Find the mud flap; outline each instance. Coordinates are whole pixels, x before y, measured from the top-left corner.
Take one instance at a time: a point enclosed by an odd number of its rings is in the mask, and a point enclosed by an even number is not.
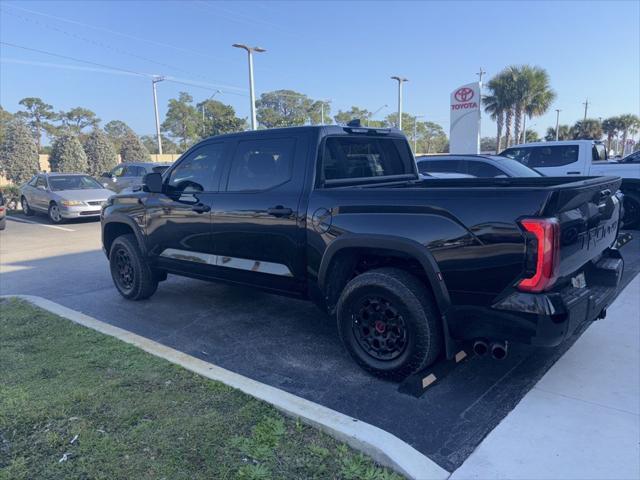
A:
[[[422,396],[426,390],[430,388],[449,375],[459,365],[466,362],[474,355],[471,344],[465,343],[461,349],[456,352],[451,359],[444,359],[436,363],[425,369],[411,375],[401,382],[398,388],[398,392],[418,398]]]

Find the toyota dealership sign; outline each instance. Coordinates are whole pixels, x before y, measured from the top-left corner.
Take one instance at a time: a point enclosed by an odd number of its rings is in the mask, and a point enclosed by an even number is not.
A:
[[[450,116],[450,153],[456,153],[460,154],[467,153],[479,154],[480,148],[480,115],[481,101],[480,86],[479,81],[459,87],[451,93],[450,103],[451,107]]]

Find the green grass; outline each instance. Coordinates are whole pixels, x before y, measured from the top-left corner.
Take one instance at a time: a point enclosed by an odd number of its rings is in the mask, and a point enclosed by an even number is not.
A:
[[[224,385],[204,378],[115,339],[80,326],[19,300],[0,300],[0,479],[231,479],[314,479],[396,479],[400,477],[346,446],[315,429],[283,416],[271,406]],[[66,452],[68,460],[60,462]]]

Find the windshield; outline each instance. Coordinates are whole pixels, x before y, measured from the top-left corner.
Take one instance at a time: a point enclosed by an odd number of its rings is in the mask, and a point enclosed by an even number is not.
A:
[[[98,189],[102,189],[103,187],[96,180],[89,176],[77,175],[59,175],[49,177],[49,184],[52,191],[71,190]]]
[[[511,176],[516,177],[535,177],[542,176],[542,174],[535,170],[531,168],[524,165],[516,160],[507,157],[503,158],[499,157],[496,157],[496,161],[500,162],[501,166],[510,173]]]

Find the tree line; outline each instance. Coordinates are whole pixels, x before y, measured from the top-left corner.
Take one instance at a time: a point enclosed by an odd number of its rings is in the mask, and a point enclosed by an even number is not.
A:
[[[490,79],[486,86],[486,93],[483,97],[484,110],[496,122],[497,133],[493,144],[497,152],[512,145],[525,141],[536,141],[540,140],[536,132],[528,130],[525,135],[522,127],[525,119],[530,119],[543,115],[548,111],[557,96],[551,87],[548,73],[540,67],[527,65],[514,65],[506,68]],[[589,118],[578,121],[573,125],[558,125],[557,140],[593,139],[599,140],[606,136],[608,149],[611,150],[613,138],[622,135],[622,145],[625,145],[628,137],[637,133],[640,128],[640,120],[636,115],[626,114],[601,120]],[[556,126],[547,128],[545,140],[552,141],[556,139]],[[490,146],[488,139],[484,146]]]

